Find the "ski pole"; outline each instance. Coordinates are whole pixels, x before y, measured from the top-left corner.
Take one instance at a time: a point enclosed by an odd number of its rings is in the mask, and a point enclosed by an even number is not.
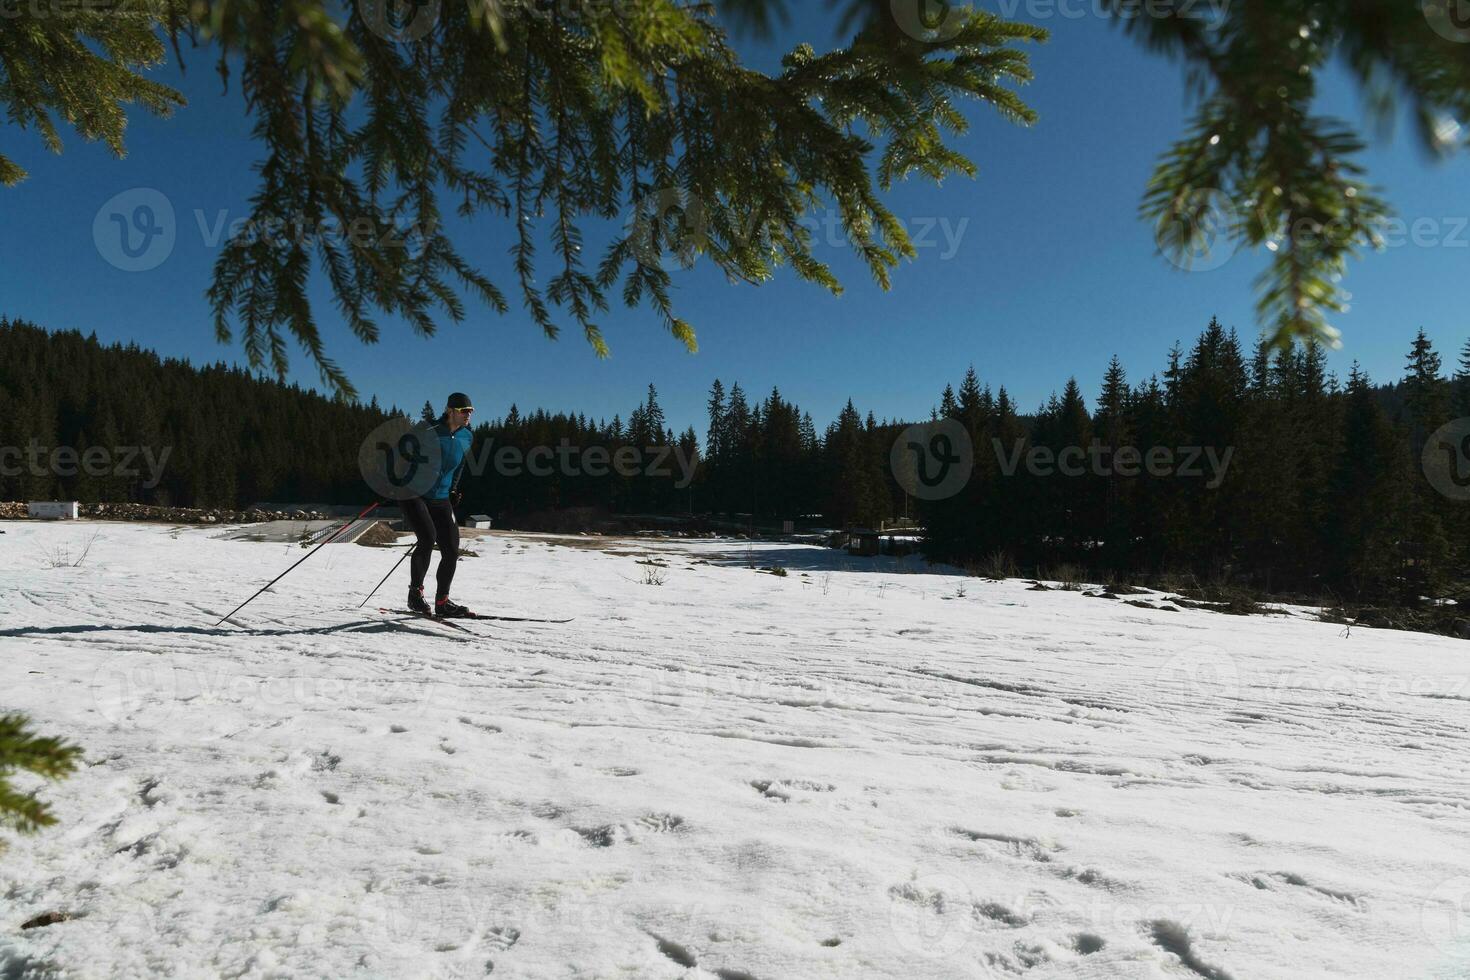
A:
[[[409,547],[394,566],[392,570],[386,575],[361,603],[359,608],[362,608],[388,580],[411,554],[416,545]]]
[[[217,622],[215,626],[221,625],[248,605],[256,598],[298,567],[323,547],[333,541],[352,525],[363,519],[370,513],[380,506],[380,502],[375,502],[360,514],[343,525],[314,548],[305,556],[258,591],[243,603]]]

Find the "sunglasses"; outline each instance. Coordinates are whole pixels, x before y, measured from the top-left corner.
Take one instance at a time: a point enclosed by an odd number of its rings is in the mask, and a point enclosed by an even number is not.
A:
[[[470,414],[474,412],[474,409],[471,407],[466,407],[464,408],[452,408],[449,410],[460,412],[466,414]]]

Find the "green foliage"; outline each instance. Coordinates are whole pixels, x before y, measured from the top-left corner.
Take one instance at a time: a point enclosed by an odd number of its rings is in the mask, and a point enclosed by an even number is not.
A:
[[[10,783],[17,773],[28,772],[48,780],[60,780],[71,774],[75,769],[82,750],[55,738],[38,736],[31,731],[25,718],[17,714],[0,715],[0,828],[9,829],[22,834],[31,834],[56,823],[56,819],[36,794],[19,792]]]
[[[1014,89],[1032,78],[1024,44],[1046,39],[1041,28],[946,4],[942,31],[886,0],[832,0],[851,41],[824,54],[800,44],[771,76],[743,66],[726,38],[725,24],[743,24],[769,37],[788,14],[785,0],[724,0],[719,6],[654,0],[620,3],[450,2],[404,35],[318,0],[132,0],[124,10],[19,5],[0,36],[0,100],[12,121],[60,149],[56,116],[120,154],[128,104],[165,116],[182,99],[138,72],[163,60],[167,37],[211,44],[222,77],[239,77],[263,152],[248,229],[223,248],[208,292],[220,341],[239,335],[251,365],[285,374],[290,339],[300,342],[333,389],[351,395],[353,385],[326,352],[307,284],[316,269],[326,275],[342,319],[364,343],[377,341],[380,315],[401,317],[423,336],[466,316],[466,296],[504,314],[511,299],[464,257],[443,230],[443,209],[513,222],[515,287],[528,316],[551,338],[569,316],[600,356],[609,350],[598,319],[615,296],[629,306],[648,305],[671,334],[693,351],[695,330],[673,310],[668,262],[712,261],[733,280],[761,283],[783,266],[835,293],[842,286],[815,255],[803,215],[833,206],[875,280],[887,288],[892,268],[915,251],[879,194],[901,178],[975,174],[974,163],[945,142],[967,131],[962,103],[975,99],[1017,124],[1036,119]],[[1334,59],[1349,67],[1380,125],[1405,101],[1425,147],[1442,155],[1464,147],[1470,114],[1470,48],[1431,28],[1434,10],[1391,0],[1246,0],[1226,5],[1173,4],[1142,17],[1134,0],[1108,0],[1123,29],[1150,49],[1182,60],[1199,106],[1187,133],[1162,157],[1142,203],[1165,251],[1189,262],[1216,224],[1230,242],[1274,252],[1258,286],[1259,316],[1280,346],[1295,338],[1337,344],[1329,315],[1347,309],[1341,281],[1348,259],[1378,244],[1387,207],[1365,180],[1358,132],[1315,111],[1319,75]],[[584,223],[630,218],[594,263],[584,255]],[[13,184],[25,173],[0,155],[0,183]]]
[[[140,71],[163,62],[166,47],[160,29],[176,15],[170,0],[136,0],[119,9],[72,3],[63,8],[27,3],[7,8],[0,36],[0,103],[9,122],[22,130],[35,129],[48,150],[59,153],[63,144],[56,117],[72,125],[84,140],[104,142],[118,158],[123,156],[127,106],[136,103],[155,115],[167,116],[185,101],[178,92],[143,77]],[[0,153],[0,185],[13,186],[28,176],[24,169]]]
[[[1432,31],[1420,4],[1381,0],[1238,0],[1212,20],[1182,4],[1167,17],[1139,16],[1131,0],[1110,0],[1123,26],[1150,49],[1183,60],[1199,104],[1188,132],[1161,159],[1143,202],[1143,215],[1158,222],[1160,245],[1178,261],[1187,262],[1211,231],[1223,231],[1228,241],[1272,250],[1273,261],[1258,283],[1258,314],[1279,346],[1297,337],[1336,346],[1339,337],[1327,316],[1346,310],[1346,295],[1340,284],[1348,259],[1367,247],[1381,247],[1386,206],[1366,182],[1358,158],[1364,143],[1350,126],[1315,113],[1319,78],[1331,61],[1346,63],[1382,129],[1394,117],[1396,97],[1406,101],[1425,147],[1443,155],[1465,147],[1467,130],[1443,122],[1470,118],[1470,57],[1466,46]]]
[[[343,23],[322,0],[191,0],[184,8],[150,0],[133,20],[20,6],[1,43],[0,99],[54,143],[54,132],[35,105],[50,105],[90,136],[106,136],[121,152],[121,104],[132,99],[161,112],[177,97],[125,70],[160,58],[163,33],[191,33],[212,45],[223,77],[238,77],[263,154],[248,226],[220,253],[209,292],[217,338],[229,343],[238,331],[251,366],[286,373],[290,338],[300,342],[332,389],[350,395],[353,386],[326,351],[307,285],[315,268],[324,271],[348,328],[364,343],[377,341],[380,315],[402,317],[421,335],[432,335],[440,319],[463,320],[466,294],[503,314],[511,305],[504,292],[461,255],[443,229],[442,208],[513,222],[515,283],[528,316],[551,338],[568,315],[600,356],[609,351],[598,320],[616,293],[629,307],[648,303],[671,334],[693,351],[696,333],[673,309],[665,255],[686,262],[702,255],[734,279],[761,283],[783,266],[835,293],[841,286],[817,257],[802,217],[816,208],[834,207],[875,279],[886,287],[892,267],[915,254],[903,228],[878,194],[908,176],[974,175],[975,164],[945,143],[968,129],[959,103],[977,99],[1019,124],[1036,118],[1012,89],[1032,77],[1021,44],[1045,39],[1046,31],[971,10],[953,36],[927,43],[904,36],[886,17],[862,18],[849,44],[822,54],[802,44],[773,76],[742,67],[710,5],[658,0],[611,4],[443,3],[436,18],[399,44],[354,5]],[[592,264],[584,254],[584,222],[635,216]],[[88,37],[109,50],[119,66],[110,67],[85,48]]]

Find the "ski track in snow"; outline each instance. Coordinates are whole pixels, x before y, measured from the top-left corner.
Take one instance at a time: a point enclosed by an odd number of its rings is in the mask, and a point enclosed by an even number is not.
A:
[[[469,623],[470,634],[356,606],[397,554],[353,545],[329,547],[224,627],[213,622],[301,554],[277,544],[222,540],[220,528],[6,522],[0,544],[0,709],[27,712],[39,730],[82,743],[86,762],[70,780],[44,789],[61,823],[0,856],[0,976],[381,977],[986,977],[1067,978],[1456,977],[1470,974],[1470,784],[1465,777],[1470,647],[1451,639],[1317,624],[1304,609],[1266,618],[1144,609],[1115,600],[940,574],[912,560],[861,560],[801,545],[497,535],[478,539],[459,569],[455,595],[485,613],[576,618],[571,624]],[[100,534],[83,567],[46,568],[44,554]],[[661,588],[640,583],[648,560],[667,566]],[[53,911],[71,919],[22,931],[19,924]],[[377,598],[401,602],[402,574]],[[783,579],[747,565],[789,567]]]

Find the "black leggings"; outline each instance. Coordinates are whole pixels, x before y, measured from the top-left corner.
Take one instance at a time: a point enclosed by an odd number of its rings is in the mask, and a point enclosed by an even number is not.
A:
[[[441,557],[437,572],[437,598],[447,598],[454,578],[459,551],[459,530],[451,502],[447,499],[439,500],[418,498],[401,501],[401,508],[406,520],[418,539],[411,556],[411,585],[414,590],[422,588],[432,554],[437,544]]]

